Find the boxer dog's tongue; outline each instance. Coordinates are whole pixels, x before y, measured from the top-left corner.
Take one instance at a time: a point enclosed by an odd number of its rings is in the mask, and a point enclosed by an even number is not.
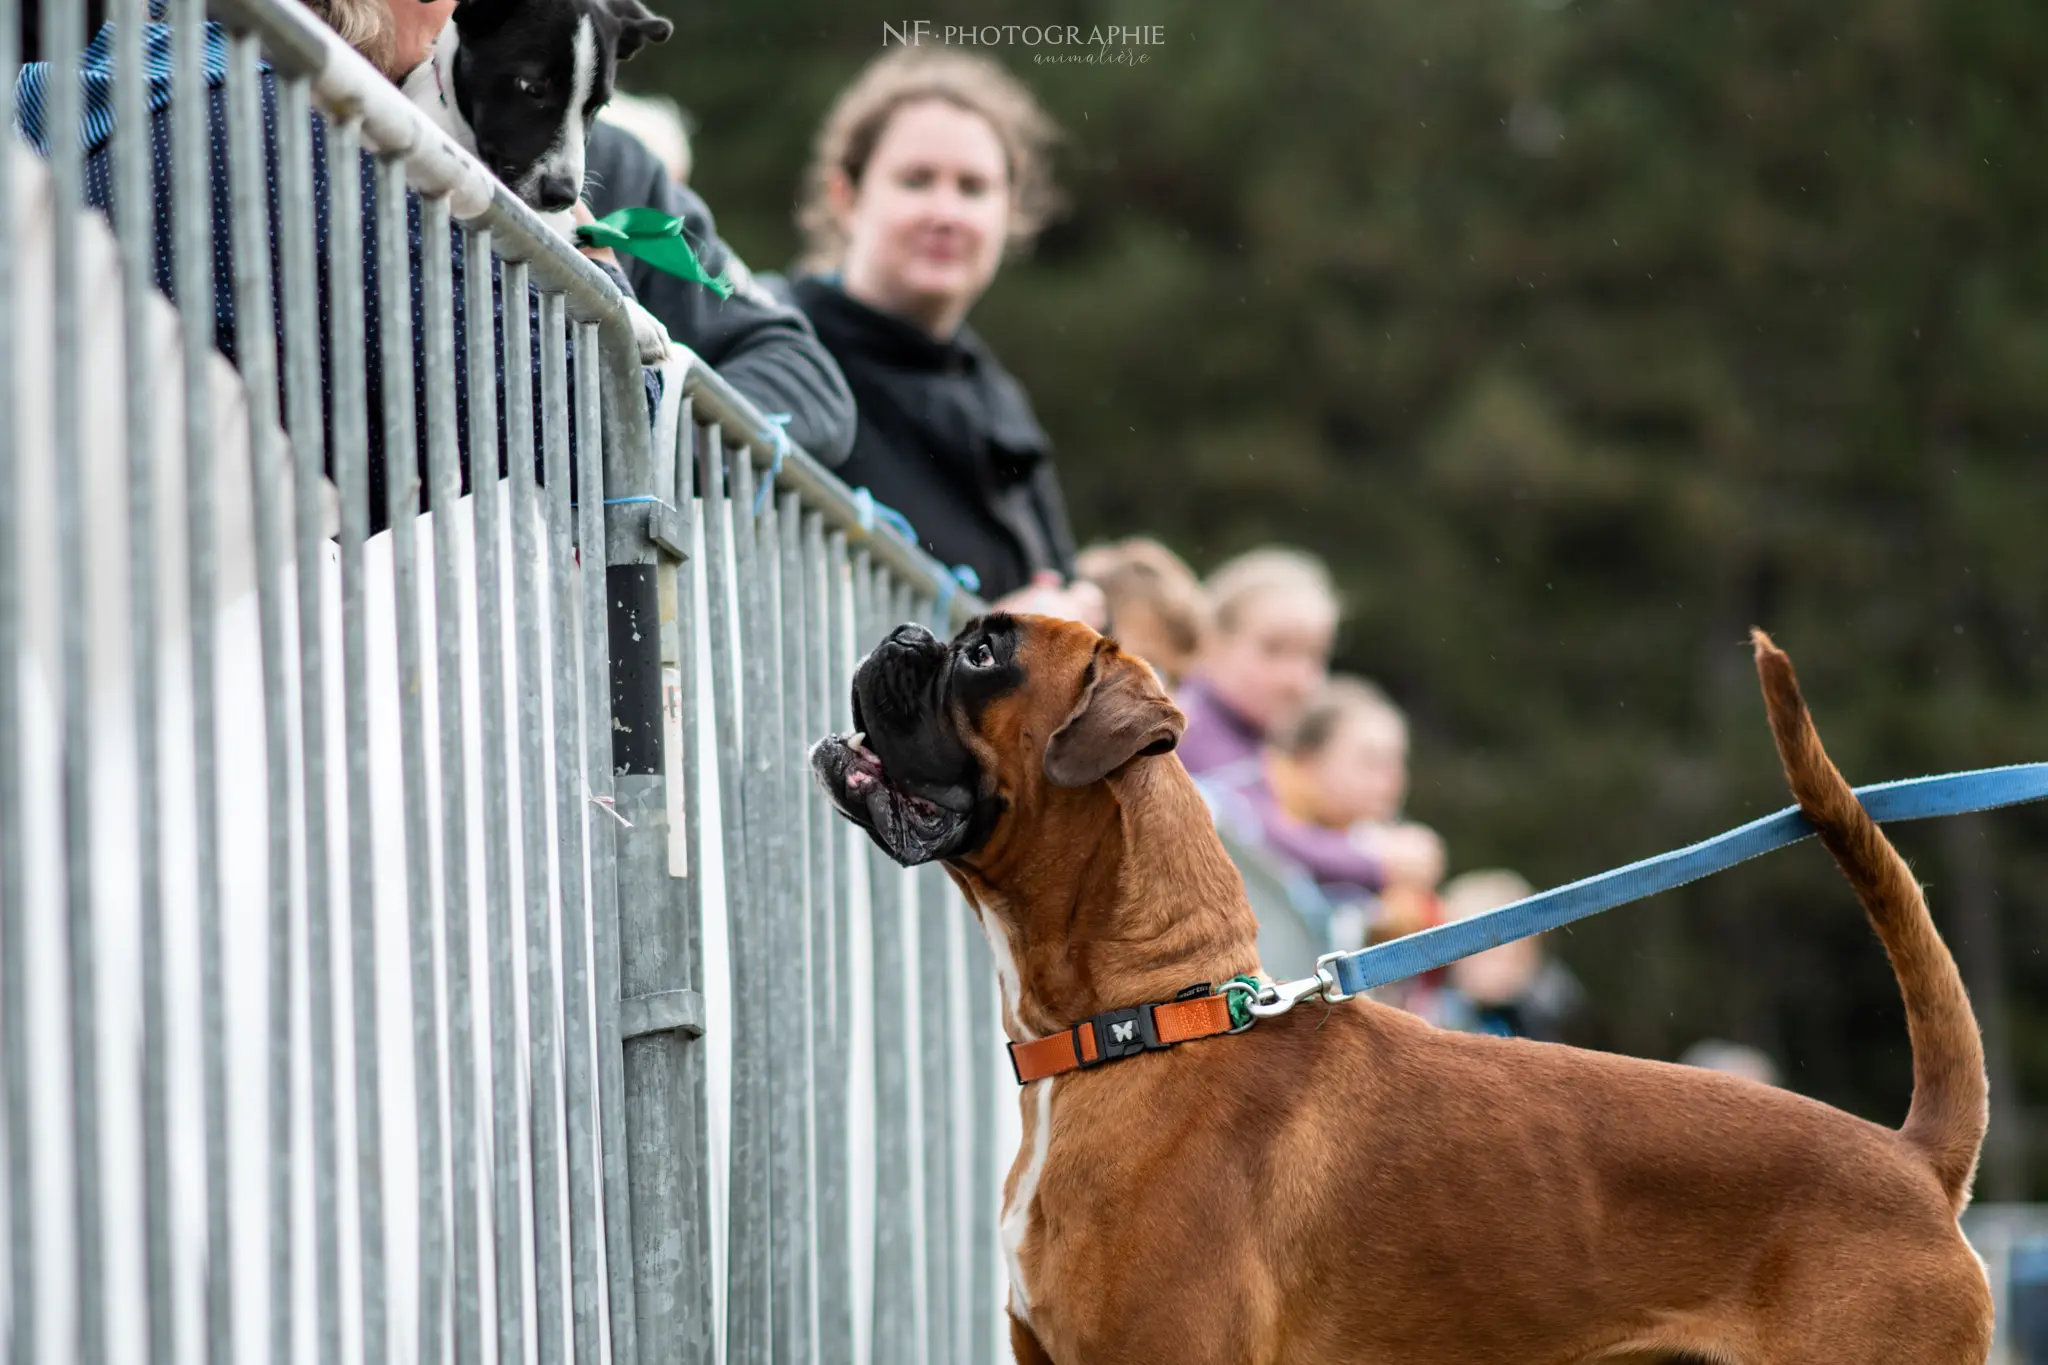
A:
[[[946,856],[965,823],[965,815],[947,807],[959,800],[953,792],[938,789],[933,795],[949,799],[946,805],[892,777],[879,754],[869,747],[865,733],[857,732],[843,736],[830,736],[814,747],[811,757],[814,772],[837,808],[845,816],[865,828],[892,857],[909,866]]]

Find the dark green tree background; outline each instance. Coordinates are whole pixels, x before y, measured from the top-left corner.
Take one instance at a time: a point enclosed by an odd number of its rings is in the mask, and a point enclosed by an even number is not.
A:
[[[816,122],[835,90],[883,46],[884,23],[1163,24],[1167,38],[1137,67],[1039,65],[1028,47],[999,52],[1061,118],[1073,212],[1001,279],[974,319],[1035,395],[1084,536],[1152,531],[1203,568],[1262,541],[1295,541],[1330,560],[1351,605],[1338,663],[1381,680],[1411,708],[1416,728],[1414,813],[1445,832],[1456,868],[1506,863],[1549,885],[1705,836],[1785,803],[1744,647],[1748,624],[1765,624],[1795,655],[1830,746],[1853,781],[2048,757],[2048,475],[2048,81],[2048,9],[2035,0],[1878,0],[1863,6],[1579,0],[1313,0],[1275,8],[1166,0],[1000,0],[899,13],[824,0],[676,10],[677,38],[627,68],[628,84],[672,93],[698,118],[698,179],[727,236],[759,268],[791,258],[793,188]],[[1903,1019],[1884,957],[1823,853],[1809,845],[1579,928],[1556,945],[1588,985],[1608,1045],[1663,1058],[1710,1034],[1764,1046],[1800,1090],[1893,1124],[1910,1087]],[[2048,1143],[2034,1140],[2048,1078],[2048,817],[2036,809],[1899,831],[1973,984],[2000,1081],[1984,1195],[2048,1190]]]

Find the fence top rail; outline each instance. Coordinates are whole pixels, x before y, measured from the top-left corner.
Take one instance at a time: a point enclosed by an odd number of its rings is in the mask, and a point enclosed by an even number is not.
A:
[[[871,506],[809,454],[786,439],[778,428],[710,366],[693,362],[684,381],[684,394],[692,400],[697,421],[718,425],[727,443],[746,450],[765,478],[771,476],[776,486],[796,493],[806,510],[819,511],[827,528],[846,532],[849,543],[868,550],[873,560],[904,581],[916,595],[929,596],[945,606],[949,624],[961,624],[986,608],[977,596],[960,586],[953,573],[890,525],[876,520]]]
[[[314,104],[332,120],[360,119],[364,144],[375,153],[404,160],[408,184],[425,196],[448,198],[452,215],[465,225],[490,231],[497,256],[528,262],[540,287],[565,294],[572,317],[602,324],[616,353],[634,355],[638,351],[622,297],[604,274],[491,174],[481,162],[457,144],[389,80],[297,0],[208,0],[208,10],[232,32],[252,34],[261,40],[271,63],[282,75],[308,78]]]
[[[600,323],[613,356],[637,356],[637,345],[623,299],[609,278],[559,235],[368,62],[298,0],[208,0],[209,11],[233,32],[255,34],[279,73],[308,79],[314,104],[331,119],[360,119],[364,143],[374,152],[403,160],[409,185],[426,196],[446,196],[454,218],[468,226],[490,230],[497,255],[528,262],[538,285],[565,294],[572,317]],[[810,456],[709,366],[692,357],[683,384],[700,420],[712,422],[778,486],[797,493],[807,509],[818,511],[829,528],[841,530],[916,592],[944,604],[951,622],[962,622],[984,608],[977,597],[959,586],[954,575],[891,525],[875,522],[873,508]]]

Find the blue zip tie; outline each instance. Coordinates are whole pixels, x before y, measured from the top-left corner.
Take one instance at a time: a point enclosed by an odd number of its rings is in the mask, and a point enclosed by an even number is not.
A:
[[[852,490],[858,524],[863,534],[873,535],[878,521],[893,529],[914,546],[918,544],[917,535],[911,523],[902,513],[875,500],[870,490],[863,486]]]
[[[769,425],[760,435],[765,438],[772,435],[774,443],[771,462],[756,492],[753,515],[756,520],[761,516],[773,491],[774,483],[782,470],[790,444],[784,427],[793,419],[791,413],[766,414]]]
[[[955,596],[963,589],[970,593],[978,593],[980,585],[978,574],[971,565],[962,564],[954,566],[940,577],[936,612],[940,626],[944,628],[950,627],[950,606]]]

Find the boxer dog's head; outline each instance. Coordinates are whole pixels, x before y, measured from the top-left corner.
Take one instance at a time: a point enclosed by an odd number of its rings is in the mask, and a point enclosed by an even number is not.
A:
[[[857,667],[853,681],[854,735],[828,737],[812,749],[812,768],[837,808],[902,865],[972,858],[990,848],[1019,815],[1043,835],[1055,806],[1072,806],[1135,760],[1172,751],[1186,723],[1148,666],[1083,624],[1044,617],[995,613],[971,621],[949,645],[916,624],[899,627]]]

